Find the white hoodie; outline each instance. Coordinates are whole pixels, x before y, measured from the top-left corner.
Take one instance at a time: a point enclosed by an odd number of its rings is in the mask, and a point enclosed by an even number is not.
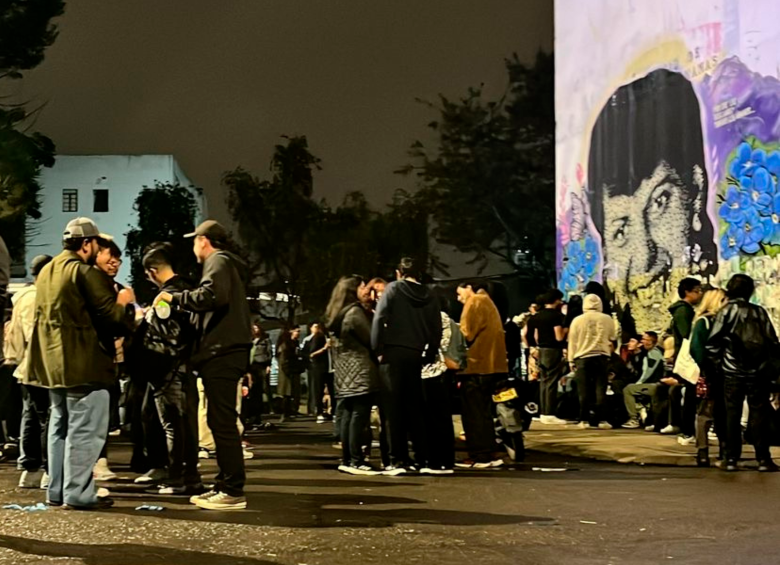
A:
[[[583,307],[584,313],[573,320],[568,335],[568,360],[571,362],[577,359],[600,356],[610,356],[610,342],[616,339],[615,326],[611,317],[602,313],[602,301],[597,295],[589,294],[583,299]]]

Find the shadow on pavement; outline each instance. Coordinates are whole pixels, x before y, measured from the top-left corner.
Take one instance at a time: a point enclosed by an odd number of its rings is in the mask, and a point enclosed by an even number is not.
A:
[[[158,503],[166,506],[166,511],[149,515],[154,518],[295,528],[348,527],[389,527],[399,524],[480,525],[499,525],[529,523],[551,524],[555,521],[549,518],[438,509],[422,507],[412,508],[408,505],[423,505],[423,501],[405,497],[350,494],[301,494],[266,492],[247,492],[249,509],[244,511],[226,512],[200,510],[188,504],[184,496],[174,500],[170,498],[143,497],[143,503]],[[107,511],[112,514],[126,514],[138,516],[134,508],[123,506],[120,498],[120,506]],[[387,505],[408,506],[403,508],[377,509],[376,505]]]
[[[189,565],[212,565],[216,563],[220,565],[275,565],[274,562],[245,557],[236,557],[220,554],[206,553],[155,546],[149,546],[137,544],[82,544],[53,542],[0,535],[0,547],[27,554],[47,557],[80,559],[85,565],[104,565],[108,563],[115,565],[170,565],[182,563]]]

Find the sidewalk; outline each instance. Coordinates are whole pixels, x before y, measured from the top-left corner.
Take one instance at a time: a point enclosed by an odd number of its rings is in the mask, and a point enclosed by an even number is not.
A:
[[[676,436],[666,436],[641,430],[629,430],[623,429],[603,430],[591,429],[581,430],[572,425],[543,425],[535,421],[525,436],[526,450],[606,461],[647,465],[682,466],[695,466],[696,446],[682,446],[678,444]],[[754,451],[751,445],[745,445],[743,449],[743,459],[750,460],[754,458]],[[710,444],[710,456],[713,461],[718,452],[718,446]],[[775,459],[780,458],[780,448],[772,448],[772,454]]]

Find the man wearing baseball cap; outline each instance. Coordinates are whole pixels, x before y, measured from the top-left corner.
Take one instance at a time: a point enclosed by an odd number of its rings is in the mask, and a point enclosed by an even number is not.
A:
[[[207,421],[215,439],[217,460],[220,471],[213,490],[205,494],[191,498],[191,502],[204,509],[221,510],[238,510],[246,508],[247,504],[244,494],[245,472],[241,438],[237,427],[236,394],[239,381],[248,372],[251,343],[251,325],[249,308],[245,293],[246,267],[242,260],[228,251],[229,239],[227,231],[217,221],[209,220],[199,225],[194,232],[184,236],[193,239],[193,252],[203,267],[202,279],[197,289],[160,293],[153,303],[165,302],[196,314],[198,338],[191,362],[203,383],[207,400]]]
[[[133,326],[134,312],[126,307],[136,300],[132,289],[125,289],[116,295],[103,275],[92,266],[98,253],[97,239],[101,234],[93,221],[87,218],[77,218],[68,223],[63,234],[63,251],[41,270],[36,281],[36,316],[30,344],[30,374],[35,375],[41,386],[49,389],[51,412],[49,424],[49,483],[47,500],[50,505],[89,510],[109,507],[112,503],[108,498],[98,498],[93,476],[93,470],[107,435],[109,412],[109,390],[116,378],[114,366],[115,336],[129,333]]]

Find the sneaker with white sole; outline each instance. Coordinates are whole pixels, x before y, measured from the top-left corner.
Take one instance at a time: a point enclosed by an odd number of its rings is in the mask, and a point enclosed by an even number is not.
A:
[[[209,450],[207,449],[201,448],[199,449],[198,458],[201,459],[207,459],[212,458],[215,456],[215,452]]]
[[[497,468],[501,467],[505,464],[504,463],[503,459],[497,459],[490,462],[490,467],[493,468]]]
[[[668,425],[667,426],[660,430],[660,433],[664,435],[675,435],[680,433],[680,428],[676,426]]]
[[[466,461],[459,462],[455,464],[456,467],[464,469],[482,470],[489,469],[493,467],[493,462],[476,462],[472,460],[464,460]],[[503,464],[503,462],[500,463]]]
[[[40,489],[45,490],[47,490],[49,486],[50,481],[50,477],[48,473],[44,471],[40,484]]]
[[[682,436],[678,436],[677,440],[679,445],[683,446],[687,446],[694,445],[696,440],[694,436],[688,436],[680,435]]]
[[[102,487],[99,487],[96,492],[96,494],[97,498],[101,499],[105,499],[109,497],[110,497],[111,492],[107,489]]]
[[[608,422],[604,421],[598,424],[598,428],[604,430],[610,430],[614,427]]]
[[[39,488],[44,475],[44,473],[42,470],[34,471],[30,471],[24,470],[21,475],[18,486],[24,489],[30,489]]]
[[[388,465],[382,470],[381,474],[387,476],[397,476],[408,473],[407,471],[403,466]]]
[[[582,421],[580,422],[578,422],[576,426],[579,429],[588,429],[590,428],[590,424],[588,422]]]
[[[215,490],[210,490],[204,493],[191,496],[189,500],[190,504],[197,504],[197,500],[204,500],[214,496],[218,496],[219,492]]]
[[[374,476],[379,475],[380,471],[374,469],[368,465],[363,464],[358,466],[352,465],[347,466],[341,471],[349,474],[353,475]]]
[[[161,484],[155,489],[158,494],[163,495],[182,495],[188,493],[188,487],[182,484],[178,485]]]
[[[231,511],[232,510],[243,510],[247,508],[247,502],[246,497],[242,496],[237,497],[224,493],[217,493],[216,495],[205,498],[197,498],[194,504],[200,508],[211,510]]]
[[[136,478],[134,481],[135,484],[150,484],[159,483],[163,481],[168,478],[168,474],[167,470],[163,469],[151,469],[146,473]]]
[[[553,415],[542,415],[540,418],[540,423],[546,425],[566,425],[568,421],[558,418]]]
[[[243,451],[243,459],[245,460],[249,460],[254,458],[254,453],[245,449]]]
[[[452,468],[444,467],[425,467],[420,470],[420,474],[435,475],[449,475],[454,474],[454,470]]]
[[[653,425],[648,425],[644,427],[644,430],[647,432],[655,432],[655,426]]]
[[[113,472],[112,472],[108,466],[107,458],[99,458],[93,470],[93,475],[95,480],[103,482],[116,480],[119,477]]]
[[[627,429],[637,429],[641,426],[640,422],[636,419],[631,418],[620,427]]]
[[[320,416],[317,416],[316,423],[319,424],[323,424],[327,422],[326,418],[322,415],[318,415]]]

